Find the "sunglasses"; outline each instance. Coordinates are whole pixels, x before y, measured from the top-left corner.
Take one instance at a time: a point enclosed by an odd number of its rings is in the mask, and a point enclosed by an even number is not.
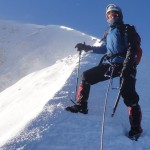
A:
[[[107,17],[108,19],[112,19],[116,17],[119,17],[119,12],[115,11],[111,11],[107,13]]]

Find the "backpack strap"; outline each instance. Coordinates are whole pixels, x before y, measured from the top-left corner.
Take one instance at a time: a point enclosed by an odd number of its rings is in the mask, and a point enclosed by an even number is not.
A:
[[[119,32],[124,32],[124,36],[126,36],[128,41],[128,45],[129,44],[128,46],[130,47],[131,46],[137,47],[140,47],[141,39],[139,35],[136,31],[135,26],[127,24],[124,24],[124,29],[121,31]],[[134,37],[136,38],[133,38]]]
[[[100,43],[105,40],[106,40],[108,34],[109,26],[105,31],[100,41],[98,42]]]

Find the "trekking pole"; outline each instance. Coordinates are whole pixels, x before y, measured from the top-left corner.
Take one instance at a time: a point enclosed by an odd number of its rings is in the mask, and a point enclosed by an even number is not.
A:
[[[112,71],[110,76],[108,77],[110,77],[107,89],[104,103],[104,107],[103,111],[102,122],[101,135],[101,145],[100,150],[103,150],[103,145],[104,133],[104,129],[105,119],[106,109],[108,97],[108,95],[112,81],[113,71],[114,73],[114,67],[116,66],[110,66],[112,67]],[[106,75],[107,77],[109,76],[107,75]]]
[[[76,91],[75,96],[75,100],[76,102],[77,90],[78,86],[79,76],[80,65],[81,57],[81,52],[83,51],[79,51],[79,58],[77,72],[76,85],[76,89],[75,93]]]
[[[121,89],[124,81],[125,80],[121,79],[121,83],[117,97],[113,108],[113,112],[111,116],[112,117],[113,117],[117,108],[121,95]]]
[[[76,77],[77,75],[76,80],[76,84],[75,91],[75,95],[74,102],[71,98],[71,101],[75,104],[76,104],[76,100],[77,92],[79,77],[79,72],[80,68],[81,56],[82,51],[79,51],[79,57],[78,64],[77,73]]]

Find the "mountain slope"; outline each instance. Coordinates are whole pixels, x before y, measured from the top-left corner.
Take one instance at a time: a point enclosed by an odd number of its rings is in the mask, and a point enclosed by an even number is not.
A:
[[[0,39],[0,73],[1,71],[0,80],[0,91],[5,89],[26,75],[33,72],[44,68],[54,64],[58,60],[62,59],[68,56],[76,53],[74,47],[76,43],[85,41],[89,43],[93,43],[92,38],[80,32],[66,27],[53,25],[45,26],[29,24],[23,24],[14,22],[6,21],[0,21],[0,30],[1,34]]]
[[[74,93],[72,93],[74,90],[76,75],[74,71],[69,78],[66,83],[59,92],[57,92],[53,98],[48,101],[43,110],[41,114],[31,122],[26,127],[19,135],[2,148],[7,149],[14,149],[14,150],[18,148],[27,150],[30,149],[44,150],[51,149],[57,150],[62,149],[60,150],[78,149],[82,150],[86,149],[90,150],[92,149],[96,150],[100,149],[100,144],[101,126],[103,109],[105,94],[108,83],[107,81],[93,86],[92,87],[89,100],[89,115],[79,114],[73,114],[65,111],[64,108],[72,103],[69,101],[70,97],[74,97]],[[149,139],[150,135],[149,128],[150,123],[149,122],[149,100],[145,96],[149,94],[142,88],[148,89],[148,84],[143,84],[143,78],[138,76],[138,82],[137,88],[141,98],[141,103],[143,114],[143,120],[142,124],[144,131],[143,135],[137,142],[129,140],[125,135],[128,131],[130,126],[129,125],[127,108],[126,107],[121,100],[119,104],[114,118],[111,118],[111,115],[113,106],[117,92],[116,90],[110,90],[107,108],[105,125],[104,144],[104,149],[118,150],[122,149],[125,150],[128,148],[129,150],[138,149],[150,149]],[[95,65],[99,61],[99,57],[95,55],[88,55],[82,59],[81,72]],[[139,65],[139,70],[143,71],[145,65],[144,61]],[[118,86],[118,77],[114,81],[113,86]]]
[[[89,114],[85,115],[80,113],[76,114],[69,113],[64,110],[65,107],[72,104],[69,99],[74,98],[74,94],[76,81],[76,67],[78,60],[78,55],[73,47],[76,43],[74,43],[76,32],[72,32],[73,30],[66,30],[72,33],[70,33],[73,40],[68,44],[68,40],[69,40],[65,34],[66,29],[64,26],[60,32],[59,27],[57,28],[59,32],[52,32],[59,35],[61,31],[64,31],[63,37],[64,43],[57,52],[59,57],[55,63],[50,62],[46,65],[33,71],[31,66],[31,72],[22,78],[17,75],[17,82],[0,93],[0,119],[2,122],[0,126],[1,130],[0,143],[2,150],[35,150],[68,150],[73,149],[86,150],[96,150],[100,149],[101,128],[103,108],[106,89],[109,81],[107,81],[92,86],[89,101]],[[130,126],[129,125],[127,109],[122,100],[120,100],[115,116],[111,118],[112,109],[114,104],[117,93],[117,90],[110,90],[108,100],[105,125],[104,144],[104,149],[118,150],[122,149],[123,150],[129,149],[130,150],[136,149],[141,150],[150,149],[149,139],[150,135],[149,126],[150,126],[149,119],[150,114],[149,107],[150,104],[148,91],[150,82],[148,76],[150,72],[146,65],[150,63],[148,58],[144,56],[142,62],[138,67],[137,86],[137,90],[140,96],[140,103],[142,107],[143,115],[143,120],[142,124],[144,131],[143,135],[138,142],[129,140],[125,135],[128,131]],[[101,55],[91,54],[84,54],[81,61],[80,75],[85,70],[90,68],[98,64]],[[92,38],[78,32],[77,42],[82,42],[87,38],[87,43],[93,44]],[[113,82],[113,86],[116,87],[119,85],[119,81],[117,77]],[[62,51],[68,53],[66,59],[61,55]],[[72,45],[69,49],[64,48],[66,45]],[[37,56],[43,53],[38,51]],[[52,50],[58,49],[54,46]],[[34,57],[35,53],[29,55]],[[27,50],[22,53],[26,54]],[[28,61],[24,58],[24,62]],[[35,41],[33,45],[37,44]],[[49,47],[48,45],[47,52],[48,51]],[[15,68],[16,71],[19,68]],[[22,67],[20,71],[23,71]]]
[[[81,41],[84,39],[86,42],[93,43],[93,37],[90,37],[82,33],[66,27],[53,25],[49,26],[43,26],[27,24],[20,24],[15,22],[5,21],[0,21],[0,27],[1,33],[0,39],[1,54],[0,61],[1,59],[0,69],[0,79],[1,84],[0,88],[2,91],[0,94],[0,101],[1,99],[0,108],[0,119],[4,121],[0,124],[1,132],[1,136],[0,145],[3,145],[6,141],[12,137],[17,133],[31,120],[40,112],[42,111],[43,107],[49,99],[53,97],[56,92],[62,87],[67,79],[70,75],[76,65],[78,59],[74,47],[77,41]],[[15,84],[13,83],[18,82]]]

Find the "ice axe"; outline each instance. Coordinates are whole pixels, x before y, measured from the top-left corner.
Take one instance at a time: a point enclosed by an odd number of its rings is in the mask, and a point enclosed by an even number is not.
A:
[[[122,77],[121,82],[118,94],[113,108],[113,112],[111,116],[112,117],[113,117],[117,108],[121,95],[121,90],[123,85],[124,79]]]

